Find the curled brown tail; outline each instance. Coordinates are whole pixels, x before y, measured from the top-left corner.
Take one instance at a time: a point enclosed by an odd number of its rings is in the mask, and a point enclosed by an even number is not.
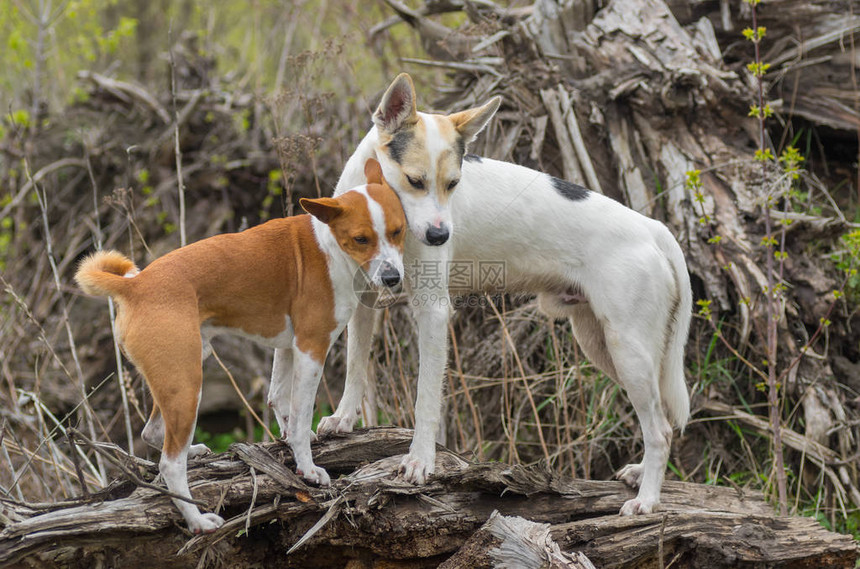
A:
[[[107,295],[111,296],[120,295],[129,281],[125,276],[137,274],[139,270],[132,261],[117,251],[100,251],[88,257],[82,261],[74,278],[83,291],[91,295],[103,296]]]

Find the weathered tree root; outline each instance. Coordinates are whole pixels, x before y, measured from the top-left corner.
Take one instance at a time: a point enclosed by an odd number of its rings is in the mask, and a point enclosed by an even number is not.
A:
[[[400,454],[407,451],[412,434],[408,429],[378,428],[324,439],[314,445],[315,460],[337,478],[330,489],[309,487],[293,474],[294,465],[288,447],[281,442],[233,446],[230,452],[192,461],[188,469],[194,497],[227,518],[227,523],[213,534],[191,538],[170,498],[151,488],[135,488],[131,482],[116,481],[108,490],[76,503],[29,505],[3,500],[0,563],[26,567],[92,567],[101,564],[126,567],[250,567],[268,563],[298,567],[376,567],[385,562],[408,567],[434,567],[456,554],[495,512],[551,525],[545,544],[549,556],[556,543],[561,552],[582,553],[597,567],[673,567],[853,567],[859,552],[853,538],[828,532],[810,518],[776,518],[759,493],[669,481],[663,491],[663,512],[631,518],[618,517],[618,509],[634,492],[619,482],[574,480],[557,476],[541,466],[524,467],[495,463],[472,463],[441,447],[437,454],[436,475],[422,488],[395,477]],[[475,567],[499,566],[499,537],[469,543],[469,565]],[[141,479],[154,479],[156,464],[135,460]],[[522,533],[542,535],[537,527]],[[588,561],[569,556],[570,563]]]

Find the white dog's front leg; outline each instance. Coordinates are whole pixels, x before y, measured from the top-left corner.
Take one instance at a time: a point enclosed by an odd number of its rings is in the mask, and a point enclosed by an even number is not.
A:
[[[274,412],[280,431],[280,435],[283,440],[287,438],[293,375],[293,358],[292,349],[276,349],[274,353],[273,367],[268,396],[268,405]]]
[[[409,454],[404,457],[400,469],[406,479],[418,484],[425,484],[427,477],[435,471],[435,443],[440,421],[442,395],[442,381],[447,361],[447,338],[449,313],[447,297],[443,299],[436,298],[424,306],[419,307],[417,317],[419,337],[419,361],[418,392],[415,411],[415,431]]]
[[[312,460],[311,445],[311,431],[313,408],[316,394],[323,368],[323,364],[310,355],[294,347],[293,354],[293,384],[287,433],[290,446],[293,452],[296,463],[296,473],[309,481],[324,486],[330,485],[330,477],[324,469],[315,465]]]
[[[348,324],[347,333],[347,374],[345,379],[344,392],[336,411],[331,416],[320,419],[317,430],[318,434],[347,433],[352,431],[358,417],[358,413],[367,384],[367,373],[375,323],[376,313],[375,309],[359,304]]]

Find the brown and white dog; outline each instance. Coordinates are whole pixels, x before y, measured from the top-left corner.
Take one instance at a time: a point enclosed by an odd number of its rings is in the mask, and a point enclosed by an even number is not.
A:
[[[175,250],[139,271],[132,261],[114,251],[99,252],[83,261],[74,278],[87,294],[112,296],[118,304],[117,327],[125,353],[145,377],[154,398],[152,414],[141,435],[147,443],[162,450],[159,469],[170,491],[191,499],[186,472],[186,458],[208,451],[204,445],[191,445],[201,390],[203,357],[209,353],[208,339],[220,332],[236,333],[278,350],[268,400],[275,413],[283,436],[287,436],[296,460],[297,473],[312,482],[328,486],[330,476],[312,461],[310,443],[313,403],[327,353],[353,314],[359,300],[353,284],[357,274],[376,286],[396,286],[402,279],[406,221],[398,197],[383,181],[379,163],[371,159],[365,165],[366,183],[334,198],[302,199],[300,204],[310,214],[273,220],[240,233],[218,235]],[[215,513],[202,514],[191,502],[173,499],[193,533],[212,532],[225,522]]]

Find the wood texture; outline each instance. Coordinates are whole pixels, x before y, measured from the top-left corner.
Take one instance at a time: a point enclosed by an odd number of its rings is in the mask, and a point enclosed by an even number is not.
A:
[[[557,543],[560,559],[574,567],[588,559],[598,567],[659,567],[660,558],[673,567],[852,567],[859,551],[851,537],[830,533],[809,518],[773,518],[770,506],[755,492],[674,482],[665,483],[663,512],[627,519],[616,513],[634,492],[619,482],[574,480],[557,476],[542,467],[524,467],[495,463],[472,463],[440,447],[437,457],[437,473],[425,487],[417,487],[398,479],[394,472],[411,440],[412,431],[395,428],[378,428],[325,439],[314,445],[314,458],[336,478],[331,489],[309,487],[293,474],[294,465],[288,447],[281,442],[253,445],[235,444],[230,452],[192,461],[189,470],[193,496],[228,520],[215,534],[191,537],[170,499],[156,490],[118,481],[107,490],[84,501],[52,505],[26,505],[2,501],[3,529],[0,533],[0,566],[89,568],[105,562],[117,567],[253,567],[269,563],[290,567],[380,567],[387,563],[405,567],[435,567],[453,555],[467,556],[470,566],[500,567],[500,552],[521,550],[500,548],[512,522],[502,521],[507,530],[481,529],[494,512],[548,525],[544,543],[549,556]],[[145,480],[155,479],[156,465],[139,460],[126,462]],[[540,525],[520,533],[542,535]],[[561,553],[582,553],[579,558]]]

